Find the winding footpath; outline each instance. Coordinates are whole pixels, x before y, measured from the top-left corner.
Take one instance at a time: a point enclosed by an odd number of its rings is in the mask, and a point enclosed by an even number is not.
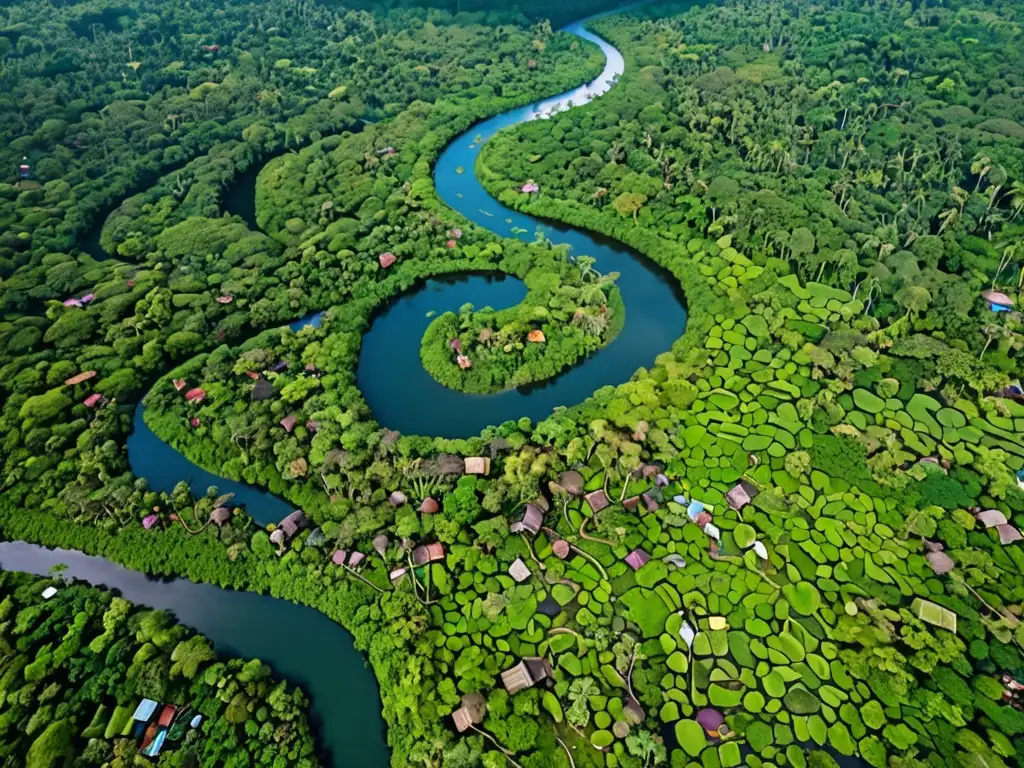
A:
[[[569,245],[573,253],[594,256],[601,272],[617,271],[626,311],[626,326],[613,343],[553,380],[529,388],[492,395],[467,395],[443,387],[425,372],[419,360],[419,342],[429,322],[426,312],[455,310],[465,302],[498,308],[515,305],[525,296],[525,285],[513,278],[483,275],[431,280],[399,298],[377,317],[364,338],[356,379],[378,422],[406,434],[456,437],[478,434],[484,427],[524,416],[543,419],[555,406],[577,404],[602,386],[623,383],[637,368],[649,365],[680,336],[686,324],[686,312],[677,285],[670,276],[634,252],[608,240],[527,216],[497,204],[472,173],[457,173],[457,167],[473,168],[481,145],[499,131],[580,104],[608,91],[625,69],[622,55],[610,44],[583,29],[588,19],[567,26],[564,30],[599,45],[607,57],[603,73],[594,81],[559,96],[485,120],[451,142],[435,168],[435,185],[442,200],[466,218],[500,236],[532,240],[539,229],[553,243]],[[118,590],[134,602],[174,612],[180,620],[208,636],[222,653],[259,657],[310,694],[312,719],[328,765],[350,768],[385,768],[389,762],[377,683],[347,632],[319,612],[267,596],[239,592],[180,579],[154,579],[99,558],[64,550],[50,550],[21,542],[0,542],[0,567],[45,575],[54,564],[67,564],[67,576]],[[132,470],[155,490],[170,492],[179,480],[187,480],[198,495],[214,484],[224,493],[233,492],[257,523],[277,522],[291,510],[289,505],[265,491],[221,478],[196,466],[157,437],[144,423],[141,404],[137,409],[128,448]],[[292,323],[293,329],[320,322],[320,313]]]

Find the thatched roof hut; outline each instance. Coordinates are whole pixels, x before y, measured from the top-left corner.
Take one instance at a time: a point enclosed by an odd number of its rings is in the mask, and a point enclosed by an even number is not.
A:
[[[490,459],[487,457],[467,457],[464,461],[464,468],[465,474],[481,475],[485,476],[489,473],[490,465]]]
[[[552,670],[550,663],[541,657],[526,657],[519,664],[501,673],[502,681],[509,694],[514,694],[521,690],[531,687],[537,683],[551,676]]]
[[[231,518],[232,514],[229,508],[221,506],[212,510],[209,517],[209,521],[219,527],[228,522]]]
[[[305,514],[302,510],[295,510],[283,519],[280,523],[277,530],[281,530],[288,539],[292,538],[298,531],[304,528],[308,525],[308,520]]]

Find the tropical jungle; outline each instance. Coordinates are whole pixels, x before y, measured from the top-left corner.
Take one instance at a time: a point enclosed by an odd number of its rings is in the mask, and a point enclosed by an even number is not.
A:
[[[641,3],[460,0],[247,0],[11,2],[0,9],[0,762],[3,766],[337,766],[411,768],[832,768],[997,768],[1024,764],[1024,9],[1009,0],[695,0]],[[257,655],[243,636],[266,635]]]

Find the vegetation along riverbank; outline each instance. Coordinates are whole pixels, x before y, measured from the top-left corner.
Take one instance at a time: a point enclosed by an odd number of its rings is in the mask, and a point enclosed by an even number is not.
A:
[[[394,768],[688,768],[1006,766],[1024,763],[1024,551],[1024,393],[1020,388],[1024,207],[1024,59],[1021,8],[1005,0],[948,0],[941,4],[656,3],[587,22],[624,56],[625,68],[558,110],[512,112],[507,130],[478,139],[474,123],[598,77],[604,56],[592,42],[553,28],[533,2],[514,10],[463,8],[362,9],[291,2],[172,8],[138,0],[94,15],[79,6],[5,7],[0,26],[8,99],[0,105],[11,183],[0,185],[0,427],[3,439],[0,517],[2,536],[90,552],[153,575],[174,575],[308,604],[346,627],[375,670]],[[43,602],[36,582],[4,574],[12,599],[5,713],[19,713],[0,745],[28,758],[34,733],[78,755],[91,754],[73,711],[9,700],[16,689],[43,694],[52,659],[85,654],[47,612],[103,629],[112,597],[70,585]],[[274,492],[297,511],[264,526],[219,490],[156,492],[132,472],[126,448],[134,408],[144,395],[150,429],[200,468]],[[480,407],[597,368],[631,331],[651,337],[685,301],[685,333],[583,401],[461,432],[459,403]],[[378,421],[368,403],[380,382],[359,377],[368,339],[402,371],[413,364],[464,399],[442,415],[453,429],[415,436]],[[398,340],[373,336],[374,323],[413,295],[467,272],[523,281],[520,304],[439,313]],[[679,289],[668,304],[624,308],[632,287],[587,253],[556,246],[560,230],[600,234],[629,248],[624,257]],[[123,705],[148,682],[179,686],[173,647],[145,634],[144,608],[123,623],[125,648],[147,647],[168,675],[109,682],[109,704]],[[228,180],[284,148],[256,177],[255,229],[221,209]],[[453,193],[440,199],[439,159],[453,140],[474,160],[443,181]],[[67,680],[83,728],[95,724],[93,688]],[[106,259],[79,248],[89,222],[116,204],[98,239]],[[259,764],[264,722],[253,744],[230,750],[238,764]],[[505,208],[496,215],[470,192],[473,175]],[[199,665],[234,679],[247,668],[204,658]],[[305,759],[309,730],[299,724],[289,744]],[[323,309],[320,327],[281,327]],[[197,649],[204,643],[167,623],[165,632]],[[189,695],[202,697],[208,679],[198,667]]]

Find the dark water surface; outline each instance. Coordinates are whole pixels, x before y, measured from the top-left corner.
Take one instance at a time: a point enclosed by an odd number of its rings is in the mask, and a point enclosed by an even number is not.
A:
[[[299,684],[311,700],[311,719],[321,747],[327,754],[325,764],[341,768],[385,768],[390,760],[382,723],[380,695],[372,672],[365,664],[363,655],[354,648],[352,637],[339,625],[317,610],[279,599],[178,579],[155,579],[99,558],[68,550],[51,550],[22,542],[0,542],[0,568],[44,575],[56,564],[67,564],[66,576],[116,590],[127,599],[138,604],[171,611],[183,623],[210,637],[219,653],[260,659],[294,684]]]

